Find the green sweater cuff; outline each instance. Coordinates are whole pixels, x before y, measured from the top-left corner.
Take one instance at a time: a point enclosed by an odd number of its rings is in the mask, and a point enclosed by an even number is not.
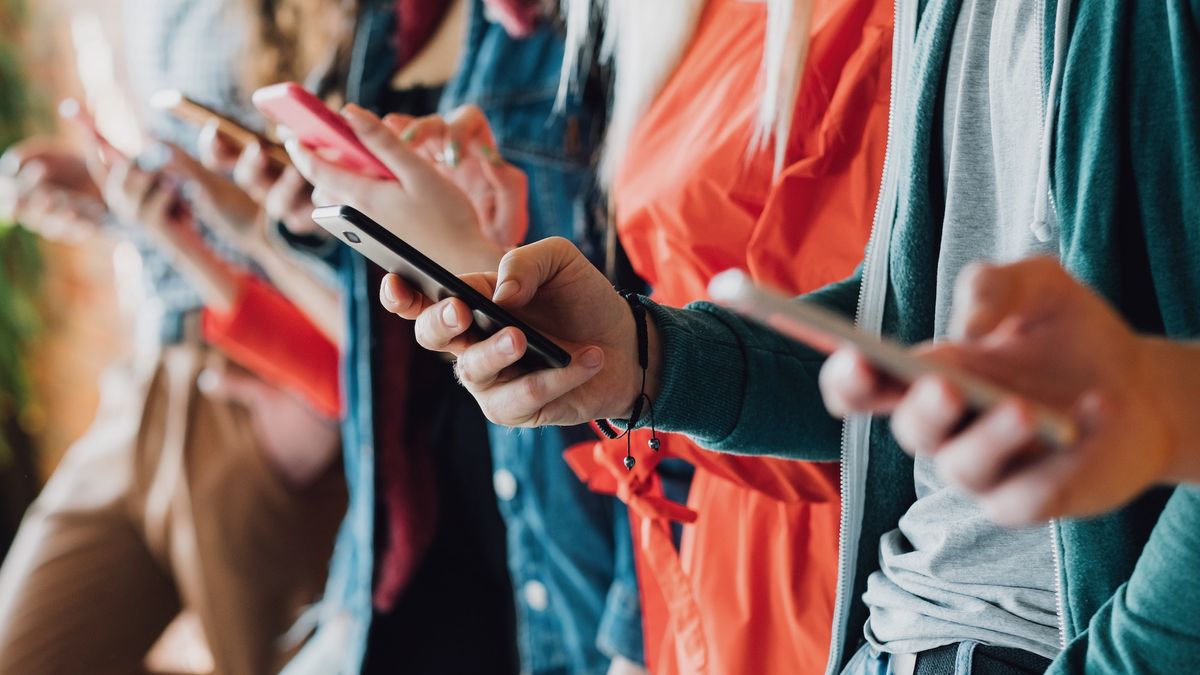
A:
[[[718,445],[732,433],[739,421],[746,380],[745,363],[734,332],[714,315],[703,311],[665,307],[643,298],[649,316],[659,330],[662,349],[662,367],[659,393],[654,403],[655,424],[663,431],[685,433],[709,448]]]

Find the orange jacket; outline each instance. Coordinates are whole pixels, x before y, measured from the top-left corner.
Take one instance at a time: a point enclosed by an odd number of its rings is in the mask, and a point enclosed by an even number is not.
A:
[[[797,294],[848,276],[863,256],[879,185],[887,134],[892,4],[881,0],[818,0],[810,49],[784,172],[773,180],[770,151],[750,152],[765,24],[764,7],[730,0],[710,0],[687,53],[636,131],[614,187],[619,235],[636,270],[652,285],[656,302],[677,305],[704,298],[708,279],[731,266],[747,269],[758,281]],[[840,518],[837,465],[716,454],[700,449],[683,437],[663,435],[659,456],[682,457],[697,466],[686,509],[663,499],[645,429],[632,439],[639,462],[631,473],[622,468],[625,440],[592,444],[569,451],[568,460],[594,489],[615,493],[630,506],[642,591],[647,664],[654,673],[819,673],[824,671],[830,636]],[[670,538],[669,520],[688,522],[678,554]]]

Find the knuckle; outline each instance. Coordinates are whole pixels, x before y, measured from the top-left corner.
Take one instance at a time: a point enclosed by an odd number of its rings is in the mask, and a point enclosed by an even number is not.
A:
[[[546,395],[547,388],[543,380],[535,375],[528,375],[521,380],[520,391],[521,397],[528,402],[541,402]]]

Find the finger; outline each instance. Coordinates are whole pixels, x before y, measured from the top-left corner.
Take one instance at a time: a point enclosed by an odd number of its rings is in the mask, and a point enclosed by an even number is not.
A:
[[[488,226],[488,235],[493,242],[505,248],[517,245],[524,240],[528,232],[529,219],[528,200],[528,182],[526,173],[502,161],[500,166],[484,162],[484,175],[491,187],[494,202],[491,221]]]
[[[395,113],[389,113],[383,117],[382,122],[393,134],[399,137],[406,142],[408,142],[405,137],[408,128],[417,118],[410,115]]]
[[[842,417],[854,413],[877,412],[887,412],[900,402],[904,390],[879,375],[859,352],[851,347],[838,349],[822,366],[819,377],[819,384],[827,408],[833,416]]]
[[[167,223],[172,221],[171,215],[178,201],[178,197],[173,190],[159,182],[152,185],[138,201],[137,220],[141,223]]]
[[[562,237],[550,237],[510,251],[500,260],[496,277],[497,285],[493,294],[493,301],[509,308],[519,308],[528,304],[536,294],[537,290],[581,255],[572,243]]]
[[[460,150],[471,148],[477,149],[486,148],[494,152],[496,148],[496,141],[488,121],[486,115],[478,105],[472,104],[466,104],[455,109],[446,116],[447,128],[451,146]]]
[[[1030,463],[1008,477],[993,489],[980,495],[980,503],[986,515],[997,524],[1008,527],[1033,525],[1063,515],[1091,515],[1072,510],[1074,483],[1083,478],[1084,463],[1081,457],[1072,452],[1064,453],[1050,453],[1038,461]]]
[[[949,330],[951,338],[969,340],[978,338],[992,331],[1008,317],[1021,314],[1034,318],[1049,306],[1047,291],[1058,286],[1049,282],[1053,276],[1065,274],[1058,263],[1048,258],[1034,258],[1008,265],[1000,266],[977,263],[965,267],[956,281]]]
[[[578,422],[575,418],[580,415],[572,406],[559,400],[593,379],[602,369],[604,361],[603,351],[595,346],[579,350],[573,357],[570,364],[563,368],[550,368],[539,370],[493,386],[475,394],[485,415],[493,422],[510,426],[531,427]]]
[[[496,381],[502,371],[520,360],[527,349],[527,340],[523,333],[515,328],[509,327],[463,351],[456,363],[456,373],[461,383],[473,391],[488,387]]]
[[[399,136],[403,142],[408,143],[411,147],[416,148],[431,142],[435,142],[440,145],[444,145],[448,133],[446,120],[439,115],[429,115],[410,120]]]
[[[953,432],[966,412],[965,402],[961,393],[943,377],[934,374],[918,378],[894,409],[891,424],[892,433],[901,447],[911,454],[922,455],[933,454]]]
[[[351,104],[343,108],[342,114],[365,147],[374,155],[403,183],[410,183],[414,180],[419,180],[431,171],[431,167],[423,160],[404,142],[388,129],[377,117],[358,106]]]
[[[461,355],[471,342],[465,335],[474,321],[469,308],[462,300],[455,298],[448,298],[431,306],[419,314],[415,323],[415,333],[418,344],[427,350]]]
[[[271,164],[259,144],[255,143],[248,146],[242,151],[234,167],[233,174],[234,182],[249,194],[257,203],[263,203],[276,178],[271,169]]]
[[[220,122],[214,118],[209,120],[200,130],[197,140],[197,152],[201,162],[211,170],[225,172],[232,172],[237,163],[243,149],[239,143],[220,131]]]
[[[266,211],[273,219],[284,220],[292,213],[306,206],[311,212],[311,187],[295,167],[289,165],[283,172],[268,192],[264,205]]]
[[[1004,478],[1006,472],[1014,468],[1020,458],[1029,456],[1031,445],[1036,441],[1036,420],[1033,410],[1027,403],[1017,399],[1008,399],[986,412],[941,447],[935,459],[938,474],[947,482],[973,492],[981,492],[991,489]]]
[[[382,279],[380,293],[380,302],[387,311],[409,320],[415,320],[431,305],[432,301],[395,274],[388,274]]]
[[[300,145],[298,141],[290,140],[286,146],[295,168],[305,180],[314,186],[313,202],[320,205],[338,203],[359,204],[367,202],[366,192],[380,183],[387,183],[399,188],[395,181],[383,181],[365,176],[342,168],[336,164],[327,161]]]

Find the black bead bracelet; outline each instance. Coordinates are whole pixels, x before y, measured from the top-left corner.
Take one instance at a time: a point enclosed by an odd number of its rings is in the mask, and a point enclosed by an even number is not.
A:
[[[622,432],[618,432],[608,420],[601,419],[595,421],[596,426],[606,438],[614,440],[624,437],[627,441],[627,452],[624,464],[627,470],[632,470],[636,463],[631,451],[631,433],[641,419],[643,412],[649,412],[651,436],[647,446],[653,451],[659,451],[660,444],[655,426],[653,403],[646,391],[648,364],[648,327],[645,307],[642,303],[639,295],[633,292],[625,291],[620,293],[629,305],[635,322],[638,362],[642,372],[642,379],[640,392],[633,402],[627,428]]]

